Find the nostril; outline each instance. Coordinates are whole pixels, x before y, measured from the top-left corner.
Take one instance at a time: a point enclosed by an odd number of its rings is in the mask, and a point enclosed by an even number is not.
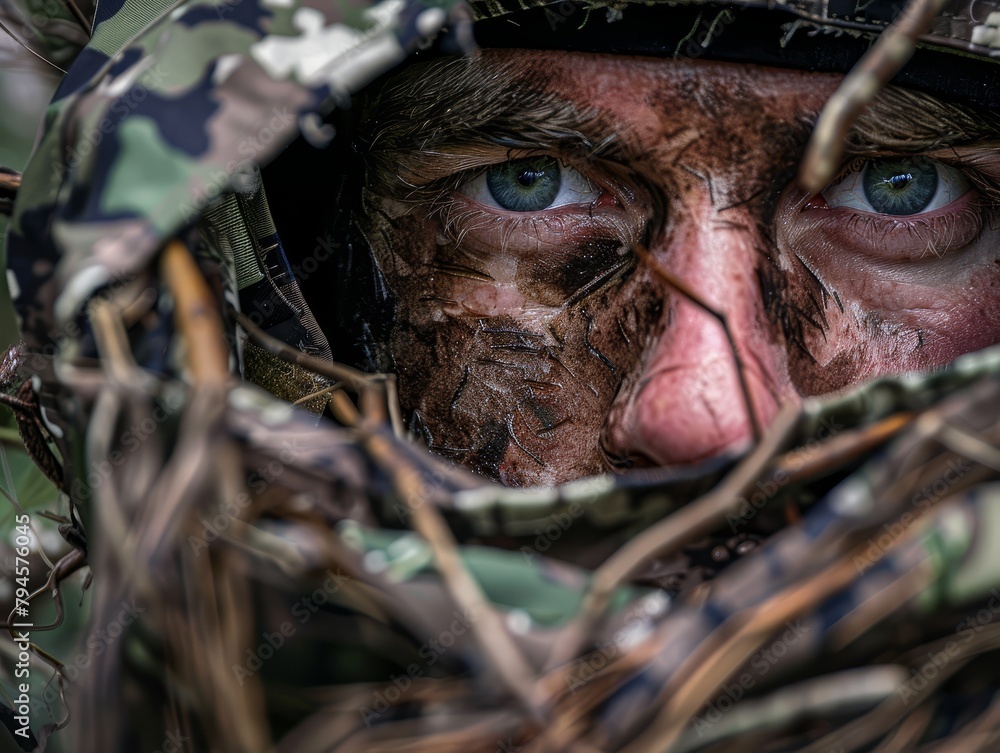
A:
[[[622,453],[611,450],[606,443],[606,437],[602,436],[599,441],[599,448],[601,456],[606,466],[611,470],[620,472],[632,469],[654,468],[660,465],[643,453],[637,452]]]
[[[607,465],[616,470],[627,470],[634,466],[634,458],[627,454],[623,454],[615,452],[609,449],[605,442],[605,437],[601,436],[599,442],[599,447],[602,458]]]

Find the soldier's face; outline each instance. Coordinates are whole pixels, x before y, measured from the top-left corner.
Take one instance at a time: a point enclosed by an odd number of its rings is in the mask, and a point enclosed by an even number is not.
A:
[[[886,374],[937,366],[1000,339],[1000,257],[989,185],[1000,166],[992,150],[952,145],[976,134],[939,133],[924,104],[885,103],[867,115],[867,131],[854,139],[856,157],[820,196],[802,195],[793,179],[817,115],[842,77],[748,66],[550,52],[487,52],[476,60],[412,75],[374,107],[366,237],[399,307],[389,345],[405,405],[430,446],[510,485],[553,483],[633,465],[685,465],[748,446],[753,428],[721,322],[666,285],[651,265],[664,269],[725,318],[744,367],[752,411],[765,427],[781,406]]]

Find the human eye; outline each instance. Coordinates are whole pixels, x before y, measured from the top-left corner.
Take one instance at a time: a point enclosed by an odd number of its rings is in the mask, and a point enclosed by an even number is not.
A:
[[[896,159],[867,160],[842,175],[840,179],[820,194],[830,208],[844,207],[871,213],[898,216],[921,215],[945,208],[968,194],[973,188],[961,171],[948,165],[921,157]]]
[[[939,258],[968,247],[982,233],[988,201],[970,179],[975,171],[958,163],[954,165],[924,156],[893,156],[874,158],[854,158],[827,188],[807,200],[802,208],[799,248],[837,248],[839,253],[889,261],[910,261]]]
[[[623,167],[553,154],[512,154],[508,159],[471,167],[444,178],[438,194],[424,193],[440,224],[436,263],[478,268],[498,284],[513,284],[525,295],[528,305],[561,306],[573,303],[613,282],[633,266],[633,250],[651,212],[645,191],[631,182]]]
[[[575,205],[591,205],[600,198],[603,191],[573,167],[560,164],[559,160],[551,156],[536,156],[511,160],[491,166],[463,184],[458,190],[483,206],[513,212],[535,212]]]

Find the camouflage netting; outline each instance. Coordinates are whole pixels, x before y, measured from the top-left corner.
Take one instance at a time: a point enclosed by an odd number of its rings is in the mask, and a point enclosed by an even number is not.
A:
[[[90,42],[75,60],[50,110],[43,137],[17,194],[9,245],[9,277],[25,336],[16,401],[25,442],[80,516],[63,530],[76,549],[59,566],[43,593],[86,563],[93,573],[91,629],[118,628],[119,640],[95,642],[83,673],[37,651],[36,668],[52,667],[60,691],[31,729],[41,747],[69,708],[67,726],[54,734],[82,753],[165,750],[214,751],[732,751],[995,750],[1000,733],[1000,505],[1000,348],[965,356],[943,372],[879,380],[851,393],[784,411],[750,454],[677,473],[648,471],[583,480],[552,489],[503,489],[431,455],[403,436],[392,375],[366,375],[338,363],[298,289],[267,209],[258,169],[301,133],[319,146],[333,137],[323,117],[447,27],[442,47],[455,53],[469,46],[468,9],[394,0],[369,11],[325,0],[125,1],[98,5]],[[948,9],[924,41],[989,56],[997,44],[992,4]],[[863,33],[879,31],[887,20],[842,19],[827,5],[789,7],[804,19]],[[479,16],[505,12],[483,4]]]

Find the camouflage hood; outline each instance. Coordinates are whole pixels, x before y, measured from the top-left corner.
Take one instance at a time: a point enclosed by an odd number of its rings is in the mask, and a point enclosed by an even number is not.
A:
[[[396,2],[369,10],[340,4],[313,7],[294,4],[136,3],[102,6],[96,13],[92,37],[63,81],[48,114],[45,131],[24,180],[10,234],[8,278],[29,350],[51,353],[68,344],[61,331],[78,323],[89,298],[97,291],[132,278],[146,266],[167,239],[192,233],[205,213],[201,230],[213,239],[198,246],[219,263],[230,302],[242,296],[245,305],[267,328],[303,351],[330,359],[329,347],[301,297],[260,191],[258,165],[267,163],[309,125],[319,134],[324,116],[370,80],[403,61],[410,51],[432,39],[449,17],[446,8]]]
[[[102,2],[96,9],[90,41],[77,55],[50,108],[41,140],[25,175],[9,235],[8,278],[28,349],[52,353],[66,341],[59,334],[80,316],[94,292],[143,270],[168,239],[190,233],[199,222],[222,266],[230,301],[239,297],[261,326],[305,352],[329,359],[329,346],[301,296],[260,190],[258,171],[300,135],[320,149],[336,138],[327,117],[363,87],[433,39],[450,19],[449,34],[438,46],[450,52],[468,51],[473,44],[469,21],[477,20],[476,36],[484,46],[541,47],[745,61],[815,70],[849,71],[903,8],[897,4],[866,4],[748,2],[725,8],[703,3],[674,3],[666,16],[656,3],[633,4],[600,0],[517,2],[486,0],[450,10],[448,4],[385,3],[370,9],[349,3],[247,2]],[[980,106],[999,107],[1000,18],[991,3],[939,2],[932,9],[918,52],[895,81]],[[63,48],[81,40],[50,22],[36,29],[32,37]]]
[[[940,373],[892,378],[785,413],[749,456],[667,476],[656,472],[587,479],[551,489],[506,490],[448,465],[400,437],[391,375],[365,375],[340,364],[299,290],[294,259],[276,232],[258,170],[300,136],[314,149],[337,143],[332,114],[368,83],[433,42],[442,52],[468,52],[474,18],[481,43],[719,58],[849,71],[902,8],[885,4],[747,3],[736,9],[669,3],[669,10],[620,2],[426,4],[417,0],[392,0],[370,9],[314,0],[155,3],[129,0],[98,4],[91,37],[60,86],[16,201],[8,248],[8,278],[25,336],[22,430],[47,471],[82,514],[74,542],[96,578],[91,625],[110,625],[123,602],[139,605],[144,616],[85,670],[56,662],[49,705],[70,697],[74,751],[161,749],[175,732],[194,750],[244,751],[407,750],[743,750],[769,739],[782,750],[861,750],[961,734],[990,749],[1000,728],[995,711],[1000,532],[996,500],[1000,351],[973,353]],[[992,108],[1000,21],[993,4],[911,5],[929,15],[920,51],[899,80]],[[712,588],[687,590],[678,581],[697,557]],[[657,9],[666,20],[656,34],[639,34]],[[754,39],[725,19],[744,12]],[[40,743],[57,726],[33,724]],[[340,239],[317,240],[324,254]],[[316,419],[327,406],[337,422]]]

